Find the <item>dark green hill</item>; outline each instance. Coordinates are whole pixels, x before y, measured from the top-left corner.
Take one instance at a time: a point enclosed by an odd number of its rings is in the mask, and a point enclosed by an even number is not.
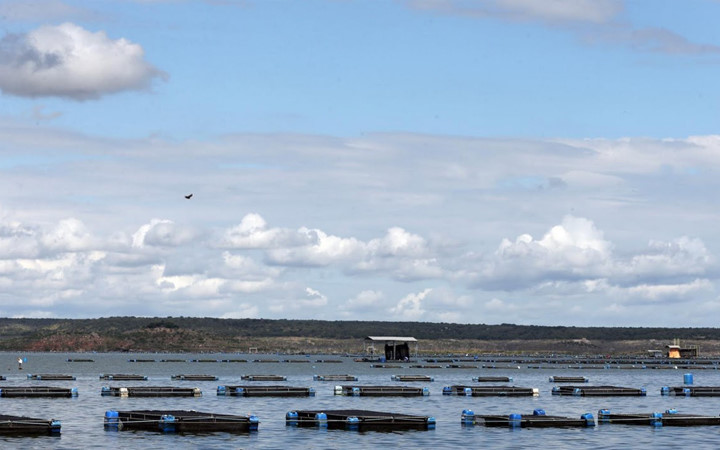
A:
[[[550,326],[463,324],[415,322],[338,321],[246,319],[229,319],[186,317],[149,318],[143,317],[109,317],[93,319],[22,319],[0,318],[0,350],[77,351],[168,351],[227,350],[243,348],[249,340],[264,342],[272,338],[293,339],[338,341],[349,340],[358,341],[369,335],[413,336],[421,340],[488,341],[565,341],[584,339],[594,341],[658,341],[667,343],[674,338],[695,341],[720,341],[720,328],[576,327]]]

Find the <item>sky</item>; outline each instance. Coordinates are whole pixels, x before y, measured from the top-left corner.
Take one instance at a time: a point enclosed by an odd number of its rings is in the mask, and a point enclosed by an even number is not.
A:
[[[720,41],[718,0],[102,0],[6,0],[0,3],[0,316],[67,318],[126,316],[374,320],[581,326],[716,326],[720,307]]]

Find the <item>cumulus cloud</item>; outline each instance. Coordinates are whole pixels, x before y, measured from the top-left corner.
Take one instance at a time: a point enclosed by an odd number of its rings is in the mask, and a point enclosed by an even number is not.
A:
[[[169,247],[181,245],[191,241],[194,236],[193,231],[185,227],[177,226],[172,220],[158,219],[152,219],[151,222],[140,227],[132,236],[132,246],[136,248],[140,248],[148,246],[153,247]]]
[[[167,75],[146,61],[142,47],[123,38],[112,40],[103,31],[92,32],[72,23],[65,23],[57,26],[44,26],[25,34],[7,34],[0,41],[0,89],[7,94],[26,97],[62,97],[77,100],[96,99],[104,95],[129,90],[141,90],[149,88],[155,78],[167,79]]]
[[[612,245],[589,219],[567,216],[560,225],[553,226],[540,240],[524,233],[513,241],[504,238],[490,260],[481,262],[482,267],[475,279],[476,285],[484,288],[508,291],[527,290],[537,294],[560,293],[574,295],[580,292],[605,294],[614,297],[621,296],[631,302],[635,299],[676,299],[689,296],[693,292],[711,289],[709,278],[715,276],[715,258],[710,254],[701,240],[695,238],[681,237],[668,242],[651,240],[645,252],[623,257],[614,254]],[[496,310],[502,303],[498,300],[493,300],[485,306]]]

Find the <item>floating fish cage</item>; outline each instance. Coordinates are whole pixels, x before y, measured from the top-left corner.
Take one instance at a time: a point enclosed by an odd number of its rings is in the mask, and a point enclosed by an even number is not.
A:
[[[0,387],[0,397],[8,398],[31,397],[78,397],[78,388],[72,388],[46,387],[22,386],[7,386],[5,387]]]
[[[479,367],[475,365],[450,364],[445,366],[446,368],[455,369],[476,369]]]
[[[28,374],[26,378],[33,380],[56,381],[71,381],[76,380],[76,376],[61,374]]]
[[[91,363],[95,361],[92,359],[67,359],[66,362],[74,362]]]
[[[552,395],[581,396],[646,396],[646,392],[645,388],[632,388],[612,386],[572,386],[557,386],[552,388]]]
[[[463,410],[461,417],[461,424],[470,426],[479,425],[490,427],[523,428],[577,427],[595,427],[595,419],[591,413],[582,414],[579,418],[546,415],[545,411],[541,409],[535,409],[532,414],[485,415],[477,415],[471,410]]]
[[[359,381],[357,376],[345,374],[346,375],[313,375],[313,380],[316,381]]]
[[[392,375],[390,379],[394,381],[409,382],[433,382],[435,378],[425,375]]]
[[[179,374],[171,376],[171,380],[194,381],[217,381],[218,377],[212,375],[202,374]]]
[[[443,387],[443,395],[457,395],[481,397],[500,396],[512,397],[533,396],[539,396],[539,390],[536,388],[531,388],[511,386],[477,386],[454,385]]]
[[[128,362],[143,363],[153,363],[157,361],[154,359],[128,359]]]
[[[393,364],[371,364],[370,368],[402,368],[402,366],[401,365]]]
[[[562,383],[567,383],[565,382],[574,383],[584,383],[589,382],[589,378],[582,376],[551,376],[549,378],[549,382]]]
[[[716,397],[720,396],[720,386],[686,386],[682,387],[661,387],[661,395],[670,395],[691,397]]]
[[[472,381],[477,382],[509,382],[513,381],[513,377],[499,376],[485,376],[483,377],[474,377],[473,376]]]
[[[647,413],[621,414],[613,413],[607,409],[601,409],[598,413],[598,424],[605,424],[642,425],[648,425],[657,427],[666,426],[691,426],[720,425],[720,416],[705,416],[689,414],[680,414],[674,409],[666,410],[664,414],[659,412]]]
[[[99,377],[100,380],[129,381],[143,381],[148,379],[147,376],[132,374],[104,374]]]
[[[259,423],[257,416],[243,416],[179,410],[152,410],[122,411],[110,410],[105,412],[104,421],[104,429],[109,430],[141,430],[158,431],[167,433],[180,432],[244,432],[257,431]]]
[[[395,396],[409,397],[420,396],[429,396],[429,389],[425,387],[393,386],[373,386],[365,385],[361,386],[355,385],[339,385],[334,388],[334,395],[359,396],[370,396],[374,397]]]
[[[0,414],[0,435],[33,435],[56,434],[60,434],[61,430],[61,425],[60,421],[52,419],[43,419]]]
[[[291,426],[354,430],[364,431],[369,430],[381,430],[388,431],[413,429],[414,430],[427,430],[434,429],[436,425],[435,417],[362,410],[297,410],[286,413],[286,425]]]
[[[442,369],[443,367],[442,365],[432,364],[427,364],[425,365],[421,364],[419,365],[412,365],[408,366],[411,368],[428,369]]]
[[[217,386],[217,395],[248,397],[306,397],[315,396],[315,390],[310,387],[275,386]]]
[[[321,359],[314,361],[317,363],[343,363],[343,361],[342,360],[334,359]]]
[[[278,375],[242,375],[241,378],[242,380],[251,381],[285,381],[288,379],[284,376]]]
[[[145,386],[141,387],[101,387],[101,396],[137,397],[198,397],[202,395],[201,389],[197,388],[167,387],[159,386]]]

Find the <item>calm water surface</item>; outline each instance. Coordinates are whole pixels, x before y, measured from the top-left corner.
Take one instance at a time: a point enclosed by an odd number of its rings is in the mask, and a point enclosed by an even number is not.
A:
[[[0,437],[0,446],[4,448],[141,448],[146,449],[225,448],[373,448],[386,447],[449,448],[453,447],[492,448],[651,448],[720,448],[720,427],[664,427],[606,425],[588,429],[510,429],[460,426],[460,416],[463,409],[472,409],[477,414],[531,413],[535,408],[544,408],[548,414],[575,417],[587,412],[596,416],[600,407],[623,413],[664,411],[674,407],[680,412],[715,416],[720,414],[720,398],[690,398],[660,396],[661,386],[682,386],[685,370],[570,369],[562,366],[549,369],[410,369],[406,363],[402,369],[378,369],[350,358],[223,354],[146,354],[0,353],[0,373],[7,377],[0,385],[78,387],[79,397],[54,399],[0,398],[0,413],[61,420],[61,436],[21,437]],[[251,434],[212,433],[179,435],[140,431],[104,431],[103,423],[104,412],[111,409],[122,410],[160,409],[186,410],[243,415],[256,414],[260,419],[259,431]],[[285,427],[285,413],[295,409],[361,409],[434,416],[438,427],[432,431],[364,432]],[[252,384],[280,384],[315,388],[317,396],[306,398],[249,398],[216,396],[217,385],[246,384],[241,375],[272,374],[285,375],[288,382]],[[431,393],[428,397],[406,398],[373,398],[333,396],[333,386],[343,382],[313,382],[313,374],[350,374],[358,376],[358,384],[427,386]],[[539,388],[540,397],[504,398],[475,398],[442,395],[442,386],[457,384],[474,384],[471,379],[478,376],[513,376],[512,385]],[[587,376],[591,385],[612,385],[647,389],[648,396],[595,398],[552,396],[549,376]],[[196,398],[133,398],[101,397],[102,386],[130,386],[134,385],[199,387],[204,395]],[[187,362],[192,359],[307,359],[308,363],[208,362]],[[694,370],[694,384],[720,386],[720,370]],[[58,373],[75,375],[76,381],[31,381],[26,374],[33,374]],[[395,374],[425,374],[434,377],[435,382],[401,383],[390,380]],[[218,382],[171,381],[170,377],[179,374],[208,374],[220,377]],[[114,373],[146,375],[149,381],[107,381],[98,379],[100,375]],[[17,356],[28,358],[22,371],[17,370]],[[343,363],[320,363],[318,359],[341,359]],[[130,362],[129,359],[153,359],[157,362]],[[67,359],[90,359],[94,362],[68,362]],[[163,359],[181,359],[186,362],[159,362]]]

